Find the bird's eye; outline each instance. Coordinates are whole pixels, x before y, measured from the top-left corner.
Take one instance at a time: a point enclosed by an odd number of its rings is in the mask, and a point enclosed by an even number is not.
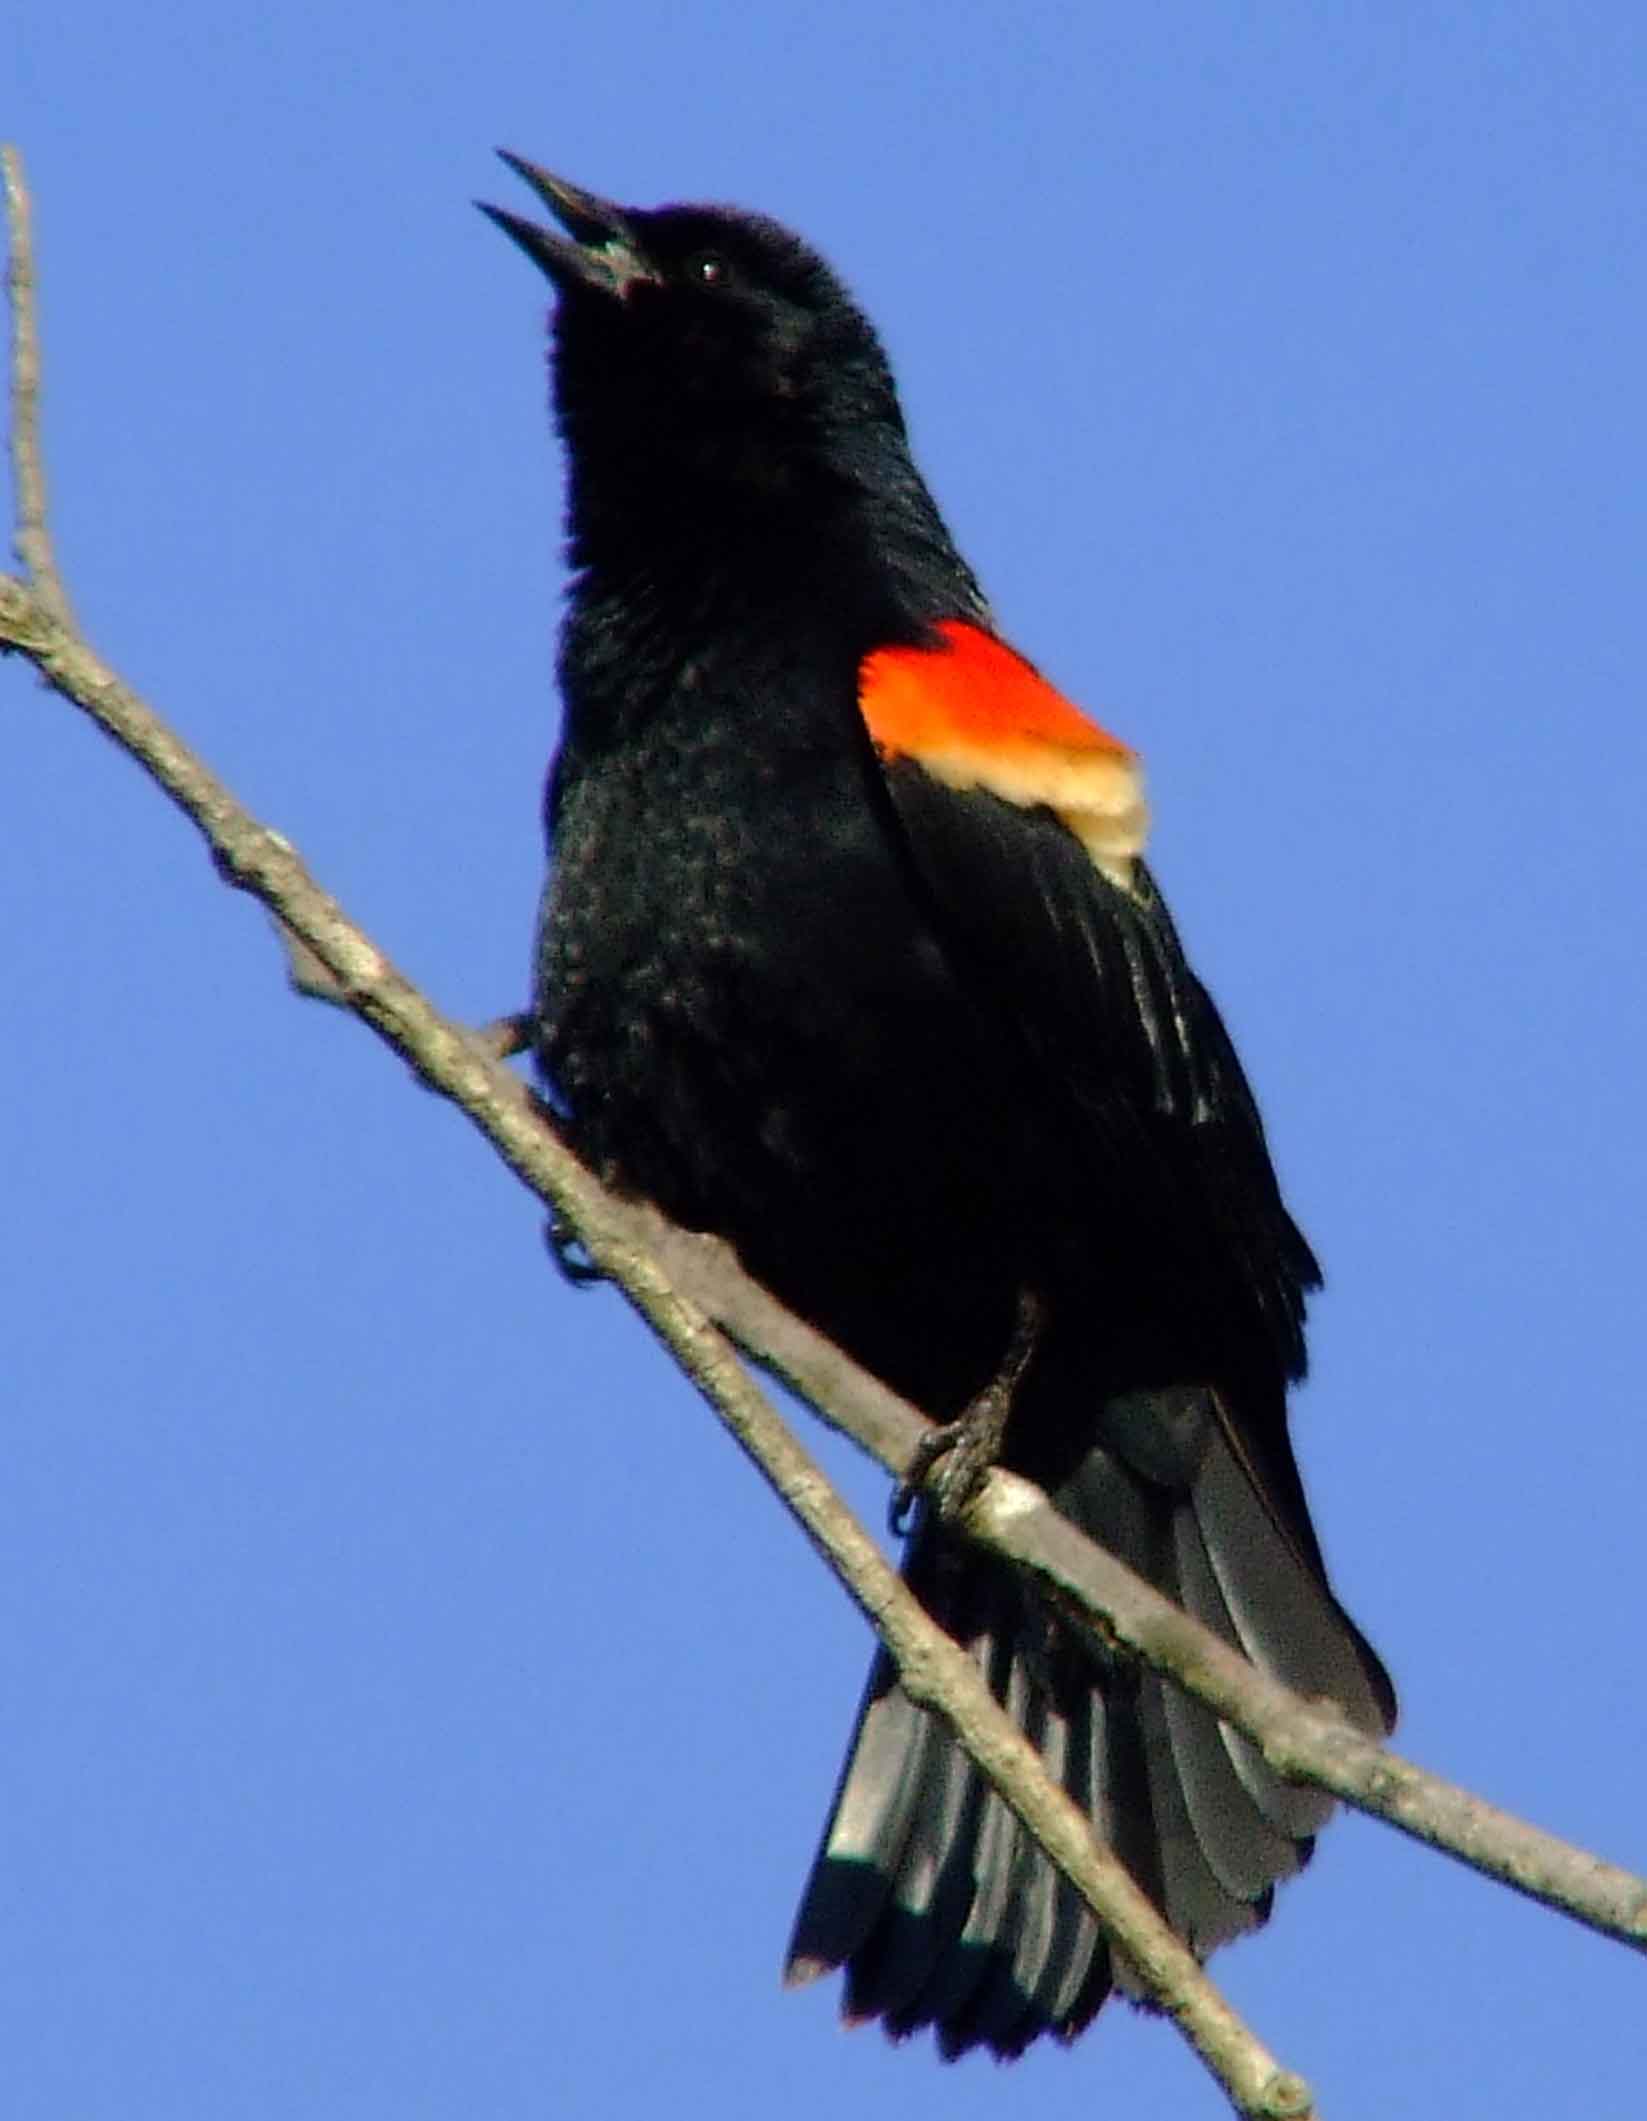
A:
[[[733,278],[730,264],[721,253],[705,249],[694,255],[688,263],[687,276],[693,283],[708,288],[723,287]]]

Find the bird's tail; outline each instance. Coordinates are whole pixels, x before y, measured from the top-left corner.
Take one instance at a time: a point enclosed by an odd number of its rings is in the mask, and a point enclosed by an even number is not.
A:
[[[819,1854],[803,1896],[786,1967],[791,1983],[845,1967],[844,2015],[855,2022],[879,2018],[895,2038],[932,2024],[946,2058],[980,2045],[1012,2057],[1042,2033],[1074,2038],[1113,1988],[1130,1985],[1092,1916],[937,1718],[907,1699],[884,1652],[877,1657]],[[1300,1868],[1333,1804],[1318,1790],[1281,1782],[1247,1741],[1148,1669],[1104,1657],[1057,1622],[1013,1568],[955,1540],[928,1518],[912,1540],[904,1575],[931,1615],[969,1650],[992,1692],[1038,1749],[1048,1769],[1199,1955],[1266,1919],[1276,1882]],[[1332,1596],[1315,1558],[1284,1528],[1231,1443],[1211,1392],[1135,1395],[1106,1409],[1106,1438],[1053,1493],[1060,1512],[1272,1675],[1302,1694],[1335,1699],[1358,1727],[1381,1737],[1394,1719],[1393,1693],[1376,1657]]]

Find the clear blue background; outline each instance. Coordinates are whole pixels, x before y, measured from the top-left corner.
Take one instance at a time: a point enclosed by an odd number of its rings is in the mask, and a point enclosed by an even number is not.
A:
[[[502,142],[623,198],[729,197],[791,219],[837,260],[886,331],[926,467],[1011,636],[1148,755],[1164,881],[1261,1087],[1291,1196],[1331,1269],[1299,1435],[1340,1585],[1400,1678],[1413,1756],[1618,1859],[1647,1867],[1643,1645],[1643,967],[1646,14],[1631,0],[1044,6],[317,6],[24,0],[0,47],[0,111],[37,191],[54,492],[63,558],[91,635],[447,1009],[482,1020],[524,999],[559,588],[558,465],[543,418],[542,288],[466,201],[523,199],[487,151]],[[756,1481],[610,1293],[573,1297],[544,1265],[535,1206],[456,1119],[342,1016],[288,999],[266,923],[115,751],[15,665],[0,673],[4,1463],[0,1470],[3,2109],[25,2121],[906,2115],[1219,2114],[1221,2098],[1165,2027],[1115,2009],[1073,2053],[956,2068],[836,2027],[832,1993],[782,1994],[776,1967],[868,1655],[866,1636]],[[1629,2115],[1642,2103],[1643,1987],[1638,1961],[1356,1819],[1218,1974],[1333,2117]]]

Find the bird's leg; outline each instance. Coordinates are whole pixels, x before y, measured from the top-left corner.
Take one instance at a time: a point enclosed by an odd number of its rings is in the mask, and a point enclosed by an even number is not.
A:
[[[1027,1289],[1019,1292],[1012,1336],[1004,1358],[994,1375],[954,1420],[934,1427],[919,1443],[892,1500],[889,1515],[893,1535],[902,1536],[915,1501],[935,1463],[946,1461],[934,1495],[940,1517],[956,1517],[998,1456],[1016,1391],[1037,1346],[1045,1314],[1040,1298]]]

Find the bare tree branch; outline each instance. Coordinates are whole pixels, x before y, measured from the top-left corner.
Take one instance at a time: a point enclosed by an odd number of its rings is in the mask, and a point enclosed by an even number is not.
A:
[[[12,338],[10,377],[12,462],[16,511],[14,550],[39,603],[61,623],[72,625],[72,614],[59,578],[48,522],[45,479],[39,437],[40,361],[30,204],[17,149],[0,149],[9,236],[7,286]]]
[[[576,1161],[502,1057],[527,1043],[523,1020],[509,1017],[477,1034],[441,1016],[311,878],[289,842],[254,819],[76,633],[51,562],[37,434],[38,367],[22,168],[8,150],[4,174],[12,229],[12,439],[24,579],[0,575],[0,648],[17,650],[140,764],[201,830],[224,877],[268,906],[289,944],[293,985],[357,1014],[431,1086],[462,1108],[526,1185],[569,1227],[674,1353],[887,1641],[909,1693],[951,1721],[967,1750],[1111,1930],[1244,2114],[1302,2117],[1312,2113],[1308,2091],[1236,2019],[1189,1955],[1040,1767],[958,1648],[927,1619],[742,1368],[727,1337],[793,1386],[828,1420],[901,1478],[928,1423],[745,1276],[728,1248],[609,1193]],[[1370,1743],[1329,1706],[1297,1699],[1075,1530],[1028,1483],[996,1470],[970,1506],[966,1529],[982,1543],[1036,1573],[1072,1619],[1164,1673],[1252,1739],[1277,1773],[1317,1785],[1604,1933],[1641,1948],[1647,1941],[1647,1882],[1533,1828]]]
[[[276,916],[271,915],[271,924],[286,953],[288,983],[294,993],[352,1013],[348,995],[342,985],[305,941]],[[498,1018],[469,1035],[494,1060],[501,1061],[530,1050],[533,1041],[532,1020],[528,1014],[518,1013]]]

